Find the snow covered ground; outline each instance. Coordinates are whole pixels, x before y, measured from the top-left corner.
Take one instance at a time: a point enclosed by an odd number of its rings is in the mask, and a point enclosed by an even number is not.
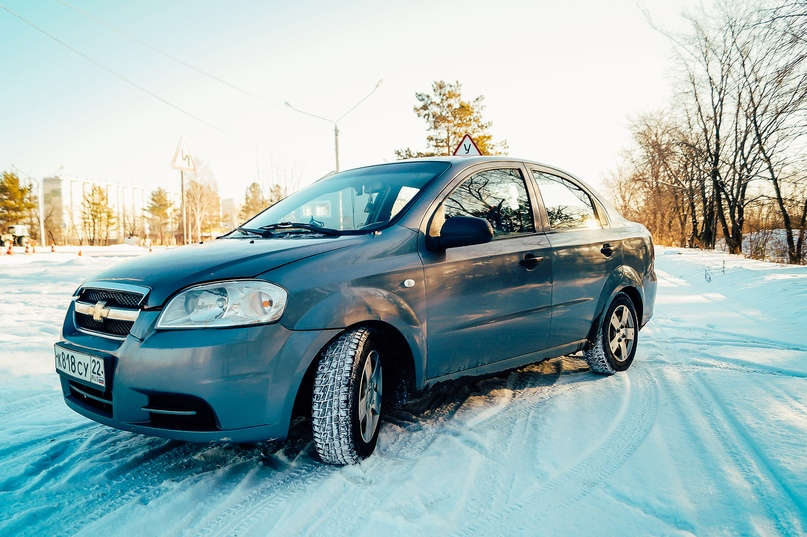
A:
[[[493,378],[461,383],[444,392],[432,394],[385,419],[376,454],[358,466],[339,468],[318,463],[304,423],[286,444],[259,446],[189,444],[135,435],[98,425],[69,410],[62,401],[51,353],[71,293],[81,280],[96,270],[143,251],[136,248],[85,249],[80,258],[75,250],[0,257],[0,524],[0,535],[498,535],[804,535],[807,531],[807,268],[766,264],[724,254],[659,248],[657,262],[660,284],[654,320],[641,332],[636,362],[627,373],[604,378],[590,373],[582,360],[567,356]]]

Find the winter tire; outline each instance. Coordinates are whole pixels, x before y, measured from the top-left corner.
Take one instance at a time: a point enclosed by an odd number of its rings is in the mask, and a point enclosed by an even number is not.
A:
[[[631,299],[624,293],[620,292],[614,298],[602,319],[601,325],[598,330],[595,343],[588,349],[584,353],[585,358],[593,372],[607,375],[611,375],[618,371],[624,371],[629,368],[634,358],[638,339],[638,325],[635,307]]]
[[[360,328],[342,334],[323,350],[317,369],[314,381],[312,404],[312,423],[315,446],[320,457],[324,462],[339,465],[353,464],[368,456],[374,451],[378,438],[382,400],[382,357],[375,342],[376,333],[366,328]]]

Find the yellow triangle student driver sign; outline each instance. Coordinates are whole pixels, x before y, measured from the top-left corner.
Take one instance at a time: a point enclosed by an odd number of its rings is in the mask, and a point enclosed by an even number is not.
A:
[[[455,150],[453,154],[455,156],[481,156],[482,154],[470,135],[466,134],[460,143]]]

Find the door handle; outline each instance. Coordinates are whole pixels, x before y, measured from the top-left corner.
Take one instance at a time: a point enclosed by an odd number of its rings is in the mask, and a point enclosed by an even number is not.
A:
[[[602,247],[600,251],[603,255],[607,257],[611,257],[612,256],[614,252],[614,248],[609,244],[611,243],[607,243],[602,246]]]
[[[540,256],[536,256],[530,253],[524,255],[524,258],[518,263],[524,267],[528,270],[532,270],[545,259]]]

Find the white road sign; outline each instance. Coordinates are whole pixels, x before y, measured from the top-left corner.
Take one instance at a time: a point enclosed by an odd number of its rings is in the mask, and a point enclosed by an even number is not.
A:
[[[177,147],[172,163],[172,167],[176,169],[195,172],[196,168],[184,137],[182,136]]]

